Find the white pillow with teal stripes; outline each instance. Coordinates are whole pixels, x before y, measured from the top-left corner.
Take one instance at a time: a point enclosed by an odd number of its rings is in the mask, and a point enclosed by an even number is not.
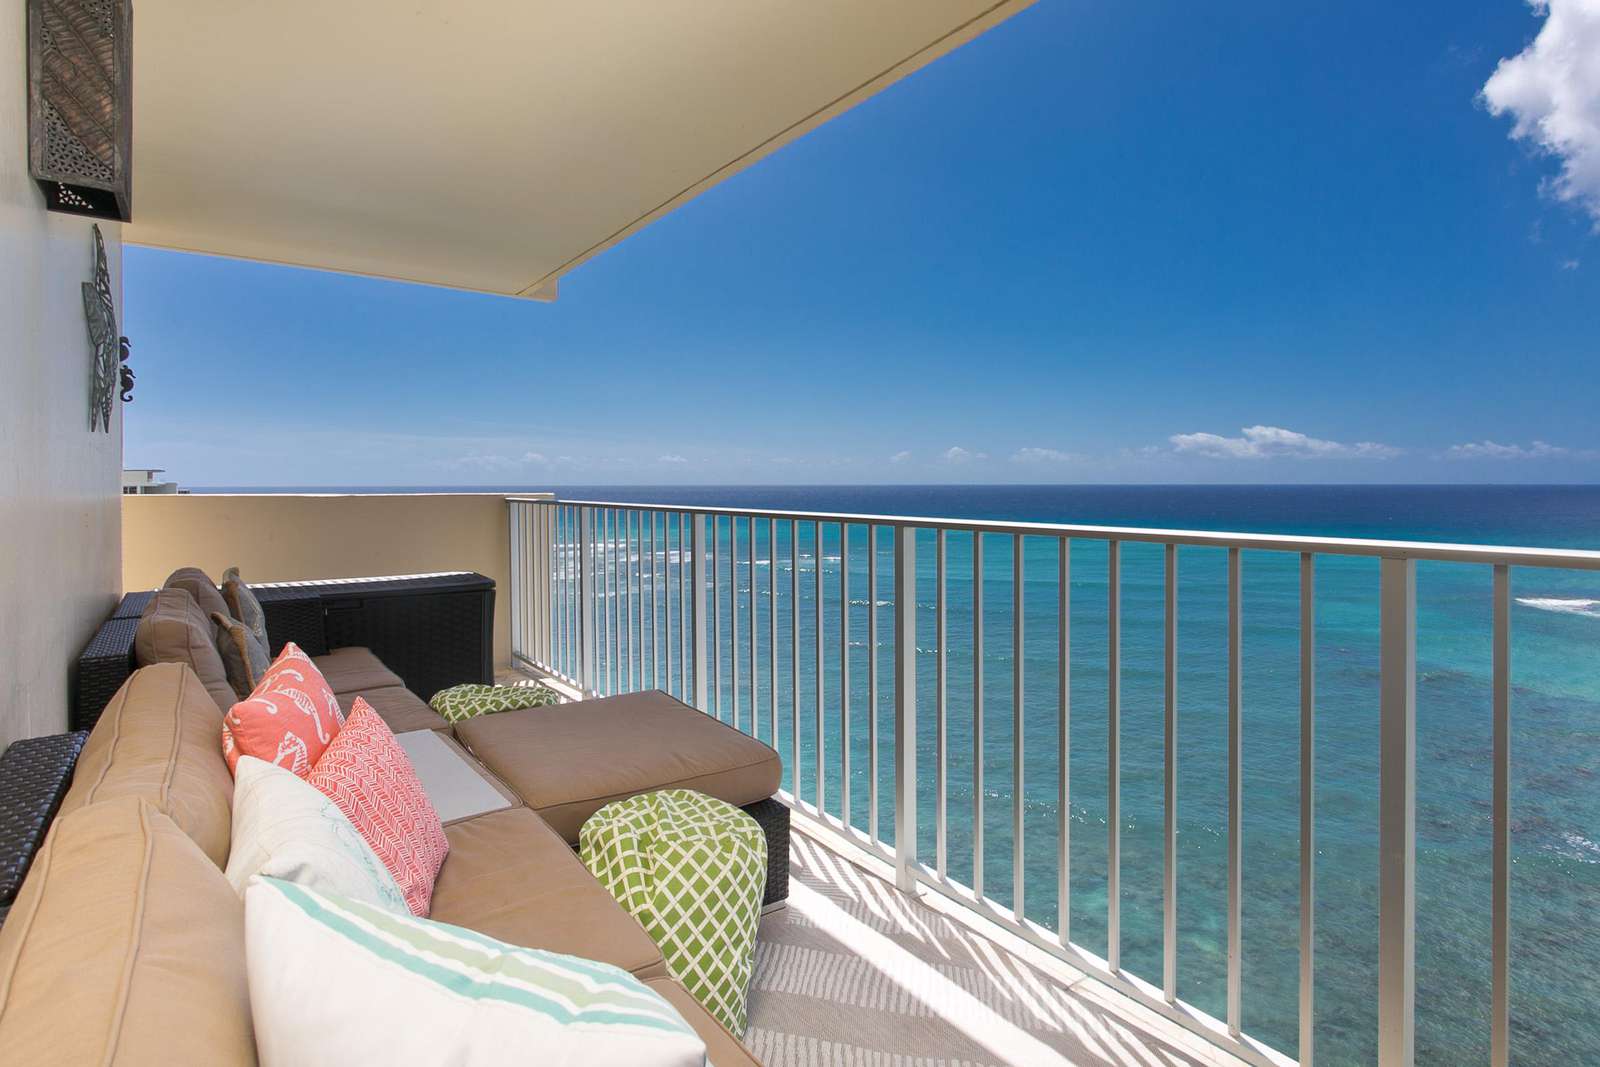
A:
[[[478,1067],[518,1063],[555,1067],[705,1067],[705,1044],[665,1000],[620,968],[570,956],[513,946],[465,929],[322,893],[280,879],[257,877],[245,891],[247,971],[257,1045],[263,1067],[387,1067],[408,1063]]]

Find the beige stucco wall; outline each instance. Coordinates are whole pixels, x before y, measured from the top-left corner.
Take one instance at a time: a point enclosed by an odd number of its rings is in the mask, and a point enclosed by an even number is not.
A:
[[[91,362],[79,284],[93,277],[91,221],[45,211],[43,196],[28,174],[23,0],[0,1],[0,193],[0,749],[16,738],[66,730],[72,662],[115,604],[119,592],[121,412],[114,414],[111,434],[88,431]],[[120,317],[121,248],[119,224],[101,223]]]
[[[479,572],[495,580],[495,655],[497,667],[507,665],[510,657],[508,511],[502,494],[282,495],[195,495],[123,497],[123,584],[129,590],[156,588],[177,566],[198,565],[216,580],[227,566],[238,566],[247,582],[390,575],[460,570]]]

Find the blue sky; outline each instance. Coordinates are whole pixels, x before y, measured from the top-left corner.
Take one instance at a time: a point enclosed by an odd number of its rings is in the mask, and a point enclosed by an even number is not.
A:
[[[163,467],[187,485],[515,485],[629,483],[1595,481],[1600,474],[1600,172],[1600,73],[1562,93],[1561,49],[1600,43],[1598,0],[1558,0],[1548,12],[1517,1],[1321,4],[1040,2],[1031,9],[710,191],[564,278],[558,303],[544,304],[136,248],[125,252],[125,318],[140,382],[126,421],[126,463]],[[1549,34],[1485,101],[1479,94],[1501,60],[1530,49],[1549,15]]]

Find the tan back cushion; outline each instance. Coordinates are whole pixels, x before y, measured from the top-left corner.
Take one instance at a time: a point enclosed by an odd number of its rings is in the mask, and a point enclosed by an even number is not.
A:
[[[256,1058],[245,966],[243,905],[223,875],[172,821],[144,802],[129,796],[60,816],[35,860],[0,934],[0,1061],[33,1065],[255,1064]]]
[[[61,810],[65,814],[102,801],[132,796],[146,801],[175,822],[220,869],[227,865],[231,836],[232,779],[221,751],[221,715],[191,670],[181,664],[160,664],[135,671],[113,697],[85,744]]]
[[[181,663],[192,669],[221,712],[226,712],[239,698],[230,684],[217,644],[215,625],[186,590],[173,587],[157,591],[146,607],[135,633],[135,657],[140,666],[162,663]]]
[[[217,584],[213,582],[203,570],[195,567],[182,567],[172,573],[163,584],[163,588],[180,588],[189,593],[208,619],[214,611],[230,615],[230,609]]]

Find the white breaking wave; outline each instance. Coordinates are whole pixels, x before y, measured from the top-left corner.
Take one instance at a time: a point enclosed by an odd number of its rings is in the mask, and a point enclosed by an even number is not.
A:
[[[1571,599],[1531,597],[1525,598],[1518,597],[1517,603],[1534,609],[1596,618],[1600,618],[1600,599]]]
[[[1571,858],[1583,863],[1592,864],[1600,863],[1600,845],[1593,841],[1579,834],[1571,832],[1562,832],[1560,836],[1570,851],[1560,849],[1556,851],[1566,854]]]

